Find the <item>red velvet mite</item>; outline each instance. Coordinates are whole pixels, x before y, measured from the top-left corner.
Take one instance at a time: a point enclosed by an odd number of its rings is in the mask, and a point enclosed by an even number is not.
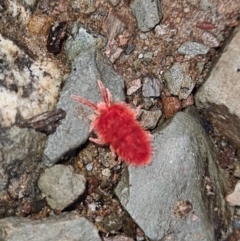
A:
[[[109,144],[111,150],[113,154],[117,154],[118,156],[129,164],[136,165],[145,165],[150,163],[152,155],[152,147],[151,143],[152,137],[150,133],[144,130],[136,120],[137,113],[139,109],[135,111],[129,106],[125,103],[121,102],[113,103],[113,99],[111,94],[108,88],[105,88],[99,79],[97,82],[103,101],[95,104],[83,98],[73,95],[72,94],[71,98],[84,104],[92,108],[96,115],[95,119],[91,122],[90,131],[94,130],[93,131],[97,134],[98,138],[89,138],[89,140],[97,144]]]

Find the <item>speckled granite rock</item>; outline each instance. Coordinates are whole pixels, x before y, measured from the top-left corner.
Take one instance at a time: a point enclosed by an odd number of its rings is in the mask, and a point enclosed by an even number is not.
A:
[[[50,111],[55,107],[62,79],[61,72],[55,64],[48,59],[42,60],[43,61],[34,60],[25,53],[16,45],[10,40],[5,38],[4,39],[0,33],[0,79],[2,79],[0,89],[0,127],[9,127],[15,123],[17,114],[24,118],[29,118],[46,111]]]

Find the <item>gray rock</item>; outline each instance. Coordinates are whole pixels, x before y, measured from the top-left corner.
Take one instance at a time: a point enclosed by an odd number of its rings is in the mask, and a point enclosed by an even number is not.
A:
[[[124,51],[124,52],[126,55],[130,55],[130,54],[134,49],[135,48],[135,44],[129,44]]]
[[[207,11],[211,11],[212,10],[214,6],[212,2],[208,0],[201,0],[200,2],[200,6],[202,10]]]
[[[147,129],[151,130],[155,128],[159,120],[162,115],[162,114],[161,110],[152,110],[154,111],[141,110],[140,112],[141,118],[141,122],[140,120],[141,125],[145,128],[143,129]]]
[[[78,23],[76,22],[72,25],[71,32],[71,33],[73,37],[69,37],[64,46],[67,56],[68,60],[71,61],[75,59],[79,54],[87,50],[87,49],[91,49],[99,47],[104,46],[105,42],[104,38],[102,36],[98,35],[94,36],[91,34]]]
[[[85,52],[81,53],[74,61],[72,65],[72,70],[64,87],[58,103],[57,108],[60,108],[66,111],[66,117],[58,127],[55,133],[49,136],[43,158],[44,163],[48,166],[55,164],[61,157],[69,151],[75,149],[85,143],[88,138],[90,124],[89,115],[94,113],[90,108],[79,103],[71,99],[72,94],[80,96],[89,100],[95,103],[101,100],[100,94],[96,80],[100,79],[106,87],[108,87],[112,94],[115,101],[125,100],[125,98],[123,89],[124,87],[123,79],[114,71],[110,62],[99,52],[94,48],[93,49],[89,49]]]
[[[162,15],[161,10],[160,1],[156,0],[151,1],[139,0],[138,0],[131,1],[130,6],[130,7],[137,20],[138,27],[141,31],[146,32],[150,30],[156,26],[160,21],[162,19]]]
[[[80,195],[84,192],[85,188],[86,181],[83,175],[74,173],[74,170],[72,166],[58,165],[53,166],[53,167],[46,169],[39,179],[38,185],[41,190],[43,195],[46,199],[47,202],[53,209],[62,210],[67,207],[79,198]]]
[[[145,97],[158,97],[160,96],[161,88],[161,84],[159,79],[152,79],[148,77],[145,77],[143,81],[143,85],[142,90],[144,98]]]
[[[116,194],[124,207],[145,233],[151,241],[156,241],[165,240],[171,232],[171,240],[177,241],[181,240],[190,241],[194,240],[209,241],[215,241],[215,232],[220,232],[225,230],[231,222],[228,217],[230,213],[223,197],[225,189],[225,183],[216,163],[216,155],[214,147],[210,141],[202,128],[195,110],[190,108],[187,113],[179,112],[168,125],[154,134],[154,149],[155,153],[152,162],[149,166],[139,167],[129,166],[127,175],[123,177],[123,183],[120,182],[115,190]],[[181,218],[174,214],[173,210],[179,200],[189,201],[194,209]],[[204,175],[209,176],[213,183],[214,192],[214,196],[209,197],[209,193],[204,181]],[[220,219],[224,221],[221,224],[214,221]],[[216,207],[218,212],[214,211]]]
[[[153,106],[154,102],[155,101],[150,98],[144,98],[143,101],[143,108],[147,110],[148,110]]]
[[[144,61],[147,62],[151,62],[153,58],[153,53],[151,52],[146,52],[148,53],[144,53],[143,58]]]
[[[15,126],[9,128],[2,128],[0,132],[0,199],[2,200],[0,206],[0,218],[13,214],[17,210],[13,210],[20,204],[16,202],[14,205],[5,197],[9,196],[15,200],[21,199],[23,193],[29,197],[27,198],[31,201],[36,200],[36,193],[35,184],[37,180],[40,170],[43,166],[40,162],[43,152],[46,140],[46,135],[37,132],[31,129],[21,129]]]
[[[9,241],[24,241],[28,240],[41,241],[74,241],[78,240],[91,241],[102,241],[98,234],[98,232],[94,225],[79,215],[75,213],[61,213],[63,214],[50,216],[50,217],[38,220],[33,220],[25,218],[13,217],[2,219],[0,221],[0,240]]]
[[[207,119],[213,124],[215,130],[223,136],[227,137],[236,147],[240,148],[240,137],[239,133],[240,127],[240,96],[239,91],[240,87],[240,83],[239,79],[240,75],[240,52],[239,48],[240,42],[240,28],[238,27],[234,33],[231,41],[229,42],[220,58],[213,68],[207,80],[197,92],[195,96],[195,102],[198,109],[204,116]]]
[[[164,73],[164,77],[167,83],[168,88],[171,94],[179,96],[179,99],[186,99],[191,93],[196,83],[196,81],[191,78],[187,73],[187,68],[188,70],[187,64],[174,63],[172,67]]]
[[[179,53],[184,55],[188,55],[192,57],[196,56],[197,55],[203,55],[207,54],[210,49],[211,48],[207,46],[196,42],[192,42],[188,41],[188,42],[183,43],[178,50]]]
[[[113,233],[115,233],[122,228],[122,225],[123,219],[120,215],[116,213],[111,213],[113,214],[110,214],[104,217],[103,221],[102,221],[104,229],[108,232]]]

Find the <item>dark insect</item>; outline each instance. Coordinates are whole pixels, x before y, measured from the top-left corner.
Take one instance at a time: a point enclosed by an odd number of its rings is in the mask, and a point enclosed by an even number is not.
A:
[[[67,22],[63,21],[64,22],[60,22],[57,26],[52,26],[52,27],[49,33],[47,43],[47,48],[48,52],[52,53],[56,55],[60,53],[61,52],[61,48],[63,43],[67,38],[67,31],[66,31],[68,24],[67,26]]]
[[[32,128],[36,130],[37,131],[47,134],[51,134],[55,132],[58,125],[59,120],[65,118],[66,114],[62,109],[59,109],[51,111],[42,113],[42,114],[36,116],[29,119],[23,120],[19,118],[18,119],[16,123],[17,126],[23,128]]]

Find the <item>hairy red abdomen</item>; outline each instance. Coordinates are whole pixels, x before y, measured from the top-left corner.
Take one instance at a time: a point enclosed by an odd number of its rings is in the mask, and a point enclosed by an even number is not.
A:
[[[104,142],[108,143],[113,150],[119,156],[124,160],[130,164],[137,165],[144,165],[149,163],[151,159],[151,135],[147,131],[143,130],[139,123],[135,119],[136,116],[134,111],[130,107],[123,103],[118,103],[111,106],[103,113],[96,118],[95,122],[94,129],[96,133]]]

